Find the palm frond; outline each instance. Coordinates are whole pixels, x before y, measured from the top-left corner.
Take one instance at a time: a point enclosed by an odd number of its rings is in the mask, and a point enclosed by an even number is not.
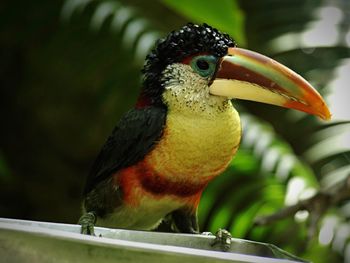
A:
[[[118,1],[108,0],[104,1],[92,0],[66,0],[62,10],[62,18],[66,23],[72,18],[74,14],[81,13],[86,9],[87,5],[94,6],[90,20],[90,29],[95,32],[99,32],[106,23],[110,32],[119,36],[123,47],[127,50],[132,52],[136,63],[141,65],[146,55],[153,46],[156,40],[159,39],[162,34],[158,31],[153,29],[150,21],[140,15],[138,11],[133,8],[123,4]]]

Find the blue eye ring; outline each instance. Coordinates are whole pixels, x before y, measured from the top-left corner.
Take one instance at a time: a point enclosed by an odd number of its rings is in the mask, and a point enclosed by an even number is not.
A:
[[[190,65],[194,71],[203,77],[211,77],[215,73],[217,61],[218,59],[215,57],[211,55],[201,55],[194,57],[190,63]]]

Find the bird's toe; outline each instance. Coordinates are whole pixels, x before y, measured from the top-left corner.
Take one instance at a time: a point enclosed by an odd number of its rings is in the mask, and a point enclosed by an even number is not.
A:
[[[81,216],[78,223],[79,224],[81,225],[81,234],[95,236],[94,229],[94,225],[96,221],[96,217],[94,213],[90,212]]]
[[[231,247],[231,241],[232,235],[227,230],[223,229],[219,229],[215,234],[215,239],[211,246],[214,246],[219,245],[222,251],[228,251]]]

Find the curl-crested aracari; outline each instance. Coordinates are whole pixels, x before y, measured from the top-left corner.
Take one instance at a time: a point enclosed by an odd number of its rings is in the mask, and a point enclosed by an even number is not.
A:
[[[232,105],[231,99],[240,99],[251,100],[295,109],[319,116],[324,119],[330,119],[330,113],[324,101],[317,91],[303,78],[286,67],[271,59],[257,53],[236,47],[235,43],[230,37],[207,25],[188,24],[179,30],[171,32],[167,37],[158,41],[155,47],[145,59],[143,87],[135,107],[126,113],[120,120],[100,152],[88,176],[84,194],[84,213],[80,220],[82,227],[82,233],[93,234],[93,224],[110,227],[143,230],[150,230],[156,228],[165,216],[171,216],[175,227],[179,232],[190,233],[199,233],[196,212],[202,192],[210,181],[224,171],[237,151],[241,137],[241,127],[239,115]]]

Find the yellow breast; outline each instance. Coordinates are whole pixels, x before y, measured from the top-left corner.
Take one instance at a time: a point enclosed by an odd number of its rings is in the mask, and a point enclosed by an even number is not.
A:
[[[229,101],[229,106],[219,111],[215,109],[211,112],[204,114],[192,114],[189,112],[185,112],[173,110],[168,112],[165,131],[163,137],[145,161],[151,165],[157,173],[172,181],[177,181],[190,180],[193,182],[214,177],[221,173],[227,166],[236,152],[241,138],[241,128],[239,116]]]

